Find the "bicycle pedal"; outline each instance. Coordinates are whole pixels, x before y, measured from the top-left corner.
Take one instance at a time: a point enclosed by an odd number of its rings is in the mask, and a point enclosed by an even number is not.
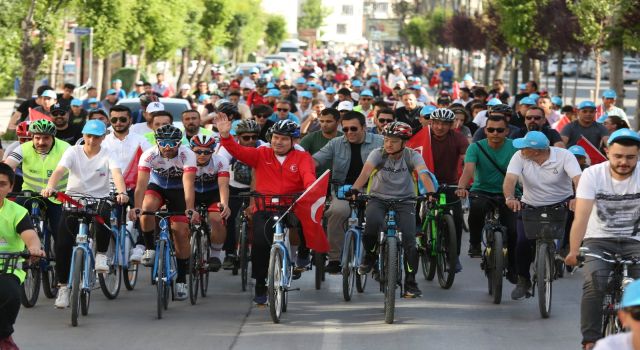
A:
[[[300,288],[292,288],[288,289],[290,288],[285,288],[285,292],[296,291],[300,291]]]

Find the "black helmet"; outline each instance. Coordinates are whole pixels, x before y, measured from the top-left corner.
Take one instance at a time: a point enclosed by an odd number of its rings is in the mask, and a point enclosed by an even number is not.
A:
[[[239,110],[238,109],[236,105],[230,102],[223,102],[216,106],[216,111],[220,113],[224,113],[225,114],[233,119],[240,116]]]
[[[284,120],[280,120],[275,123],[269,130],[269,135],[275,134],[292,137],[296,138],[300,136],[300,133],[298,124],[290,120],[286,119]]]
[[[264,87],[268,84],[267,79],[263,78],[260,78],[256,80],[256,86],[259,87]]]
[[[506,104],[499,104],[488,108],[491,114],[492,113],[498,113],[503,114],[506,116],[511,116],[513,112],[512,107]]]
[[[395,121],[397,122],[392,122],[384,126],[382,134],[384,136],[396,137],[403,140],[407,140],[411,138],[412,134],[412,130],[411,126],[405,123]]]
[[[239,135],[247,133],[260,133],[261,128],[260,127],[256,122],[255,120],[244,120],[239,122],[236,126],[236,135]]]
[[[182,138],[182,131],[178,128],[170,124],[167,125],[163,125],[155,131],[155,136],[156,140],[173,140],[180,141]]]

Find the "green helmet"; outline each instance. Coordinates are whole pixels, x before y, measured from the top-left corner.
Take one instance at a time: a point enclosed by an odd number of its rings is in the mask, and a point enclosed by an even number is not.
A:
[[[29,126],[29,132],[33,134],[44,134],[54,136],[56,135],[56,128],[54,124],[50,121],[45,119],[41,119],[31,123]]]

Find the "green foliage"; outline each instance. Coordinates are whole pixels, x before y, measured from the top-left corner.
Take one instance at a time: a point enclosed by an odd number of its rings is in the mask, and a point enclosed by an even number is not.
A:
[[[324,19],[332,12],[331,8],[327,7],[323,7],[321,0],[306,0],[301,7],[301,15],[298,19],[298,29],[318,29],[324,25]]]
[[[403,30],[403,34],[408,38],[410,44],[421,49],[431,46],[431,43],[429,39],[429,27],[428,23],[426,19],[422,17],[414,17],[406,24]]]
[[[502,21],[500,29],[506,40],[506,44],[518,49],[522,52],[533,51],[546,51],[549,42],[536,31],[536,20],[543,20],[539,16],[540,8],[546,6],[549,0],[495,0],[495,4]]]
[[[267,19],[266,27],[265,32],[265,42],[268,48],[274,49],[278,47],[287,36],[286,27],[286,22],[285,18],[279,15],[270,15]]]
[[[569,8],[577,17],[580,24],[580,32],[576,34],[576,38],[583,43],[590,46],[598,48],[603,48],[605,44],[608,34],[606,29],[609,24],[611,15],[613,8],[613,1],[609,0],[581,0],[574,2],[568,1],[567,4]]]
[[[99,58],[105,58],[110,54],[124,49],[126,45],[125,36],[127,27],[130,22],[131,8],[132,10],[131,2],[126,0],[83,0],[81,4],[82,10],[78,12],[78,24],[83,27],[93,27],[93,45],[94,55]]]
[[[0,12],[0,96],[5,96],[13,93],[13,83],[15,78],[19,76],[21,67],[19,58],[20,36],[20,17],[15,15],[21,11],[22,4],[13,0],[0,0],[0,8],[6,9]]]
[[[223,45],[229,40],[229,36],[226,30],[228,24],[231,20],[232,16],[232,11],[230,7],[230,1],[226,0],[203,0],[203,7],[202,16],[199,23],[202,27],[201,37],[200,38],[203,50],[201,52],[207,57],[212,58],[215,54],[215,47]]]

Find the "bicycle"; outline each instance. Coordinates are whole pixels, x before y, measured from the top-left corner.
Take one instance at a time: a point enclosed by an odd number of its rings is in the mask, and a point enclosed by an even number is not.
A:
[[[346,228],[341,260],[342,270],[342,283],[343,297],[345,301],[350,301],[353,295],[354,285],[358,293],[363,293],[366,286],[367,279],[367,275],[360,275],[357,271],[362,261],[364,248],[362,242],[364,219],[364,201],[351,198],[345,198],[345,194],[350,190],[351,186],[348,185],[337,188],[336,198],[343,200],[348,200],[350,208],[350,216],[347,222],[348,227]]]
[[[436,192],[437,200],[432,202],[423,200],[419,201],[420,205],[420,216],[422,219],[421,228],[417,234],[416,239],[423,275],[427,281],[432,281],[437,272],[439,285],[444,289],[449,289],[452,285],[456,274],[455,270],[457,262],[457,240],[454,220],[450,207],[453,203],[447,203],[445,190],[449,188],[457,188],[457,186],[441,185]]]
[[[640,264],[640,257],[623,257],[619,254],[613,254],[606,252],[602,252],[602,255],[591,253],[588,247],[580,247],[578,259],[581,267],[588,256],[613,265],[612,269],[607,269],[605,274],[595,270],[592,274],[592,279],[594,287],[605,292],[605,296],[603,301],[602,326],[602,337],[604,337],[621,332],[623,328],[617,313],[625,289],[634,279],[630,277],[628,271],[630,266],[636,265]]]
[[[534,272],[532,289],[534,297],[536,286],[538,290],[538,300],[539,310],[542,318],[548,318],[550,315],[552,295],[552,283],[557,277],[555,259],[556,261],[556,244],[555,240],[559,240],[563,238],[567,213],[567,207],[566,203],[562,203],[554,205],[538,207],[533,207],[523,203],[522,214],[522,220],[524,227],[525,235],[527,239],[536,239],[536,251],[534,263]]]
[[[500,219],[500,206],[504,201],[503,195],[496,195],[490,196],[475,192],[469,194],[470,198],[475,198],[484,200],[490,205],[490,209],[485,214],[484,225],[482,231],[482,243],[483,247],[481,264],[481,268],[484,272],[488,282],[488,292],[493,298],[493,304],[501,304],[502,294],[503,278],[506,274],[506,267],[508,264],[508,237],[506,227],[501,224]]]
[[[152,271],[152,281],[156,286],[157,295],[156,302],[158,319],[162,319],[162,311],[168,309],[169,292],[171,291],[173,297],[173,290],[177,276],[177,265],[174,248],[170,238],[170,216],[184,216],[185,212],[149,211],[136,212],[139,215],[151,215],[160,219],[158,224],[160,229],[160,232],[156,240],[154,264]]]
[[[57,297],[57,278],[55,272],[55,263],[54,244],[51,231],[45,223],[44,198],[36,192],[28,191],[22,191],[7,194],[8,198],[25,199],[24,205],[29,211],[31,221],[41,241],[43,251],[48,259],[41,259],[38,263],[29,264],[26,268],[27,275],[23,284],[21,292],[21,299],[22,305],[28,308],[35,306],[39,295],[40,285],[46,297],[50,299]]]
[[[189,296],[191,304],[195,306],[199,292],[202,297],[206,297],[208,289],[209,279],[209,271],[208,262],[211,253],[210,246],[210,235],[211,231],[208,222],[208,213],[211,211],[207,205],[200,205],[197,209],[200,215],[201,219],[199,223],[190,225],[192,234],[190,241],[189,274]]]
[[[248,266],[250,259],[249,228],[249,218],[245,212],[249,205],[250,192],[245,192],[237,195],[236,197],[242,199],[242,204],[236,220],[236,232],[238,233],[239,239],[237,248],[238,268],[234,267],[234,276],[239,272],[235,270],[240,269],[242,292],[246,291],[247,287],[249,274],[248,271]]]

